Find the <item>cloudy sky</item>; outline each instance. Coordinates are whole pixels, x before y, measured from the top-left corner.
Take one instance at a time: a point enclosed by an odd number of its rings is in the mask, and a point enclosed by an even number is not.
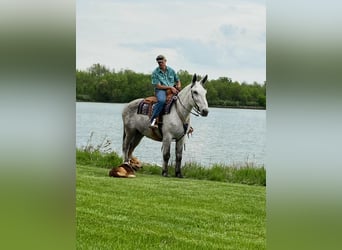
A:
[[[111,69],[130,69],[136,72],[151,73],[157,65],[155,59],[158,54],[164,54],[168,60],[167,64],[176,70],[186,70],[191,74],[196,73],[200,75],[208,74],[209,79],[216,79],[222,76],[229,77],[236,81],[251,83],[255,82],[262,83],[266,80],[266,5],[265,0],[218,0],[213,1],[203,0],[175,0],[171,1],[155,0],[77,0],[76,11],[76,42],[77,48],[76,63],[77,69],[82,70],[89,68],[92,64],[99,63]]]

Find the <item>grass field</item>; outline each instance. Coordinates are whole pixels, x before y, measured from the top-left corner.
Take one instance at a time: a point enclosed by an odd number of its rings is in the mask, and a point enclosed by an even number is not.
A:
[[[264,166],[256,166],[253,164],[246,163],[245,165],[235,166],[224,165],[217,163],[210,166],[204,166],[195,162],[185,162],[182,168],[183,175],[187,178],[203,180],[208,180],[254,185],[266,186],[266,171]],[[77,149],[76,154],[76,160],[77,164],[82,165],[96,166],[97,167],[111,169],[112,167],[121,165],[123,160],[116,152],[102,153],[98,151],[90,152],[83,150]],[[139,172],[151,175],[156,175],[160,176],[162,171],[160,166],[143,163],[143,168],[139,170]],[[169,165],[169,172],[170,176],[174,176],[174,165]]]
[[[266,249],[266,229],[265,186],[253,186],[214,181],[189,179],[165,178],[161,176],[137,173],[137,178],[124,179],[108,177],[108,169],[81,165],[77,165],[76,211],[77,231],[77,249],[235,249]]]

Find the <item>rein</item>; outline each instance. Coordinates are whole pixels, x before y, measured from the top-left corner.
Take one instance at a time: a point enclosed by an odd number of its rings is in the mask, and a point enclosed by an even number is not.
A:
[[[188,130],[189,126],[189,118],[186,120],[182,113],[180,111],[177,107],[179,106],[176,103],[176,111],[179,117],[183,123],[184,134],[179,138],[176,139],[177,141],[185,136]],[[191,92],[192,100],[193,100],[195,108],[194,110],[196,113],[193,112],[192,109],[190,110],[186,107],[185,106],[181,100],[178,95],[175,96],[176,98],[184,109],[185,110],[190,113],[196,116],[200,116],[198,115],[200,114],[199,107],[195,101],[193,95],[192,90]],[[191,126],[190,129],[188,133],[192,133],[193,129]]]
[[[183,104],[181,100],[178,96],[178,95],[176,96],[179,102],[184,109],[190,113],[196,116],[199,116],[200,112],[199,107],[195,101],[193,96],[193,92],[191,90],[191,96],[193,101],[195,105],[195,109],[193,108],[190,110],[186,108],[184,104]],[[192,111],[193,109],[195,112],[195,113]]]

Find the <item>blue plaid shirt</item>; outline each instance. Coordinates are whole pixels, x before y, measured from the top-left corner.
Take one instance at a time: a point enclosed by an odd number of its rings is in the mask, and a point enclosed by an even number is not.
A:
[[[156,86],[159,82],[161,85],[170,86],[174,86],[175,83],[179,81],[179,78],[176,73],[171,67],[167,66],[166,65],[166,69],[165,73],[158,67],[153,71],[152,76],[152,84]]]

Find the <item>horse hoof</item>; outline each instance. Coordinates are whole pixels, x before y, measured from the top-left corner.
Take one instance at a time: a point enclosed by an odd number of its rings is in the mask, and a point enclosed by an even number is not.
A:
[[[178,178],[184,178],[184,177],[181,173],[177,173],[176,176]]]
[[[163,177],[168,177],[168,173],[163,171],[162,174]]]

